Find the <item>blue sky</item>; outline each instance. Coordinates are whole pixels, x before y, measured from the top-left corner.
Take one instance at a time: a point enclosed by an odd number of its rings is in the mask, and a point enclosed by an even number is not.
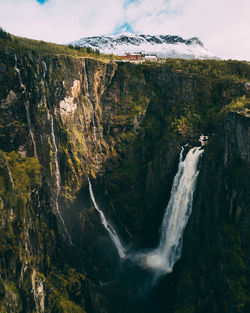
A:
[[[7,0],[0,0],[0,26],[9,32],[20,36],[59,43],[65,43],[73,41],[85,36],[104,35],[122,32],[129,32],[151,34],[166,34],[179,35],[185,38],[198,36],[210,51],[222,58],[245,59],[250,60],[250,20],[249,16],[250,8],[250,1],[245,0],[131,0]]]
[[[135,34],[135,31],[134,31],[132,26],[129,23],[125,22],[124,24],[117,26],[114,30],[114,34],[117,35],[115,34],[126,33],[130,33]]]

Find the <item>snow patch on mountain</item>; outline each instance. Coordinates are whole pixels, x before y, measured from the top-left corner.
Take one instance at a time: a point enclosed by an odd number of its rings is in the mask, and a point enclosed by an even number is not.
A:
[[[112,54],[121,56],[127,53],[132,53],[153,54],[160,58],[170,58],[199,59],[216,59],[218,58],[207,50],[199,39],[195,37],[188,39],[184,39],[178,36],[164,35],[158,35],[130,34],[122,34],[110,36],[103,36],[85,37],[71,43],[76,46],[85,47],[89,47],[93,49],[97,49],[106,54]]]

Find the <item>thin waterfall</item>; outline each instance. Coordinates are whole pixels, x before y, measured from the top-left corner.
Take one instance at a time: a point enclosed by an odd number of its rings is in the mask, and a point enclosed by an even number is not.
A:
[[[34,134],[32,130],[31,123],[30,114],[29,105],[29,101],[24,100],[24,103],[26,112],[26,116],[28,124],[29,129],[29,133],[32,140],[34,152],[34,157],[37,158],[37,152],[36,147]],[[26,90],[26,86],[23,84],[21,76],[20,70],[17,66],[17,57],[15,54],[15,71],[17,72],[19,80],[20,86],[23,90],[22,93],[25,94]]]
[[[11,183],[12,189],[16,188],[15,187],[13,178],[12,173],[8,165],[8,163],[6,163],[6,165],[8,173],[9,179]]]
[[[84,58],[84,64],[83,62],[84,66],[83,65],[84,73],[84,86],[86,95],[90,102],[92,103],[90,99],[89,92],[89,86],[87,73],[86,68],[86,62]],[[94,139],[96,143],[96,131],[95,118],[95,114],[94,105],[92,104],[93,111],[92,112],[92,121],[93,127]]]
[[[47,65],[45,61],[42,61],[43,67],[43,75],[42,79],[44,80],[46,75],[47,69]]]
[[[93,114],[92,121],[93,127],[94,139],[96,143],[96,138],[97,140],[96,136],[96,132],[95,119],[95,111],[93,106]]]
[[[86,96],[89,98],[89,89],[88,78],[86,68],[86,62],[84,58],[84,67],[83,65],[84,71],[84,84]]]
[[[24,104],[25,104],[26,114],[27,119],[28,123],[30,136],[32,140],[34,151],[34,157],[37,158],[37,153],[35,141],[34,134],[31,127],[30,111],[29,108],[29,101],[25,101]]]
[[[153,270],[160,275],[166,273],[172,272],[174,265],[181,255],[182,247],[182,236],[192,210],[193,197],[199,172],[198,165],[204,150],[199,147],[195,147],[190,149],[184,160],[183,157],[184,148],[181,149],[178,170],[173,182],[170,199],[164,215],[162,224],[160,230],[160,240],[157,248],[151,251],[144,253],[139,253],[136,257],[144,266]]]
[[[69,239],[70,246],[71,245],[73,245],[70,234],[69,233],[66,226],[63,218],[60,212],[59,208],[58,199],[59,201],[59,196],[61,192],[61,186],[60,173],[58,159],[58,149],[56,143],[54,129],[54,122],[53,117],[54,116],[50,115],[51,125],[51,134],[52,142],[54,149],[54,157],[55,171],[56,185],[56,189],[55,206],[56,212],[59,217],[65,233],[67,238]]]
[[[23,90],[23,93],[27,92],[26,91],[26,86],[23,84],[21,76],[20,70],[17,66],[17,57],[15,54],[15,71],[17,72],[19,80],[20,86]]]
[[[123,246],[117,233],[110,223],[106,220],[105,216],[98,206],[95,199],[92,187],[90,180],[88,178],[90,196],[95,208],[98,212],[100,216],[101,220],[101,221],[103,225],[107,231],[114,245],[115,246],[120,257],[121,258],[125,258],[126,256],[125,248]]]

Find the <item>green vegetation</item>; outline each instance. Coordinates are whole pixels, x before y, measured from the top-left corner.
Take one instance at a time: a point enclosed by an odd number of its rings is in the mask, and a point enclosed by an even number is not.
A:
[[[222,113],[232,112],[236,112],[247,116],[250,115],[250,98],[245,96],[239,97],[238,97],[231,102],[231,103],[227,105],[222,109]]]
[[[0,27],[0,49],[7,48],[11,48],[23,53],[25,52],[34,51],[42,55],[65,55],[77,57],[83,57],[94,58],[104,60],[109,60],[120,59],[113,55],[109,55],[101,54],[99,50],[94,50],[88,47],[75,47],[71,45],[62,45],[36,40],[29,39],[12,35],[6,32]]]
[[[62,251],[57,246],[58,235],[56,225],[52,222],[54,217],[48,204],[47,196],[42,187],[41,176],[41,167],[39,162],[36,158],[23,157],[18,153],[14,151],[9,153],[0,151],[0,258],[8,260],[9,264],[0,263],[0,312],[20,312],[24,309],[30,312],[29,303],[33,302],[32,283],[32,275],[33,267],[36,268],[35,264],[44,269],[43,274],[36,270],[36,277],[40,277],[47,289],[47,299],[46,312],[75,313],[84,313],[84,302],[85,282],[86,278],[68,265],[65,256],[62,269],[59,262],[56,268],[54,267],[55,257],[60,259]],[[20,271],[24,263],[27,268],[23,276],[23,282],[20,286]],[[34,243],[29,240],[33,233],[35,236]]]
[[[5,31],[1,26],[0,28],[0,40],[11,40],[11,35]]]
[[[202,60],[194,59],[196,60],[173,59],[166,59],[164,65],[167,68],[178,73],[186,73],[201,77],[208,77],[213,79],[217,79],[221,78],[226,79],[235,80],[235,82],[244,81],[249,81],[250,77],[250,63],[246,61],[241,62],[233,60],[224,61],[220,60]]]
[[[51,272],[48,278],[48,283],[52,285],[55,292],[51,298],[51,305],[48,309],[48,312],[55,312],[53,311],[64,313],[85,313],[84,306],[85,306],[84,301],[83,295],[85,282],[86,278],[81,274],[77,273],[74,268],[68,268],[62,273]]]
[[[22,158],[19,154],[15,152],[7,153],[0,150],[0,196],[2,197],[3,201],[7,207],[19,206],[21,205],[23,207],[32,189],[40,183],[40,173],[41,167],[38,160],[33,158]]]

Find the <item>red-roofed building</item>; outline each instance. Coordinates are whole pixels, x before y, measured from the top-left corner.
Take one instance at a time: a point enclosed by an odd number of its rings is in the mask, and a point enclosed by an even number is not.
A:
[[[141,53],[133,53],[135,54],[126,53],[126,55],[125,56],[121,56],[122,59],[126,61],[126,60],[131,61],[142,61],[143,59],[143,57]]]

